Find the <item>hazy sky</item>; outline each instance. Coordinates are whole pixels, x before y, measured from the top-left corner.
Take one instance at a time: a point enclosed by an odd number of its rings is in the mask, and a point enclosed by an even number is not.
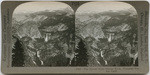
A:
[[[28,2],[26,3],[20,4],[14,11],[14,13],[20,13],[25,12],[23,13],[30,12],[35,12],[45,10],[49,10],[50,11],[63,9],[68,7],[70,6],[66,4],[61,2]]]
[[[113,10],[111,11],[125,10],[130,8],[131,9],[136,12],[136,9],[135,11],[134,7],[127,3],[123,2],[112,2],[106,1],[108,2],[99,1],[101,2],[88,2],[82,5],[77,9],[77,13],[85,13],[89,12],[87,13],[96,12],[101,12],[108,11]],[[69,7],[71,10],[70,6],[64,3],[60,2],[26,2],[28,3],[24,3],[18,6],[14,11],[14,13],[20,13],[25,12],[23,13],[30,12],[35,12],[39,11],[48,10],[50,11],[63,9]]]
[[[82,5],[77,9],[77,13],[85,13],[98,12],[110,11],[111,9],[112,11],[125,10],[130,8],[133,9],[136,13],[136,9],[135,11],[134,7],[127,3],[123,2],[89,2],[87,3],[86,3]]]

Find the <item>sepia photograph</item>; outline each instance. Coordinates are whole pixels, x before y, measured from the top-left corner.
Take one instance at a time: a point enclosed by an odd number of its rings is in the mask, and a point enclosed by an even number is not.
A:
[[[60,2],[28,2],[20,5],[14,10],[12,22],[12,66],[15,67],[26,67],[45,66],[49,67],[52,66],[67,66],[71,65],[74,55],[73,56],[74,44],[74,23],[74,12],[70,6],[64,3]]]
[[[75,14],[75,23],[76,45],[76,50],[78,53],[78,60],[79,66],[126,66],[138,66],[138,45],[137,34],[138,30],[137,26],[137,13],[134,7],[129,4],[122,2],[89,2],[80,6],[77,10]]]

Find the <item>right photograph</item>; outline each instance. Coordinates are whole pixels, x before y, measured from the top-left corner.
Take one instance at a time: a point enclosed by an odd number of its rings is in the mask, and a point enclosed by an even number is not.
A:
[[[127,3],[123,2],[89,2],[83,4],[76,10],[75,15],[75,56],[76,66],[86,66],[90,67],[107,66],[138,66],[138,37],[137,13],[136,9],[131,5]]]

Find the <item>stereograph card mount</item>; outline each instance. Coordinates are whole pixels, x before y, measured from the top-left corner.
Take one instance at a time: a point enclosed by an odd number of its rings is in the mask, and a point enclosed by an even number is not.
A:
[[[148,73],[149,69],[148,68],[148,29],[149,3],[146,1],[3,1],[1,5],[2,33],[2,61],[1,59],[2,67],[2,72],[5,74],[29,74],[33,73],[44,74],[143,74]]]

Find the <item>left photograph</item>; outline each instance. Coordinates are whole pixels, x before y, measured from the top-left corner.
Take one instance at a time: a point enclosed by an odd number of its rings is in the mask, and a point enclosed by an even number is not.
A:
[[[12,20],[12,67],[36,67],[40,66],[49,67],[53,67],[59,66],[57,67],[64,66],[72,66],[76,63],[74,63],[75,59],[74,60],[75,55],[74,51],[75,29],[74,11],[73,10],[69,5],[61,2],[26,2],[16,7],[16,8],[13,13]]]

